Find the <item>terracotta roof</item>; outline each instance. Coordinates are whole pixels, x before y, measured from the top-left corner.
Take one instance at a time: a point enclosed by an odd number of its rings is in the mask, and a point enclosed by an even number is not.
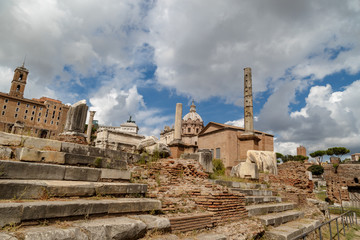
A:
[[[11,96],[8,94],[0,92],[0,96],[2,96],[6,98],[13,99],[18,101],[22,101],[25,102],[39,105],[44,106],[45,106],[44,104],[40,102],[33,99],[28,99],[19,97]]]
[[[46,101],[50,101],[62,104],[63,103],[59,100],[56,100],[51,98],[45,97],[40,97],[42,98],[38,99],[33,98],[34,101],[42,102],[42,103]]]

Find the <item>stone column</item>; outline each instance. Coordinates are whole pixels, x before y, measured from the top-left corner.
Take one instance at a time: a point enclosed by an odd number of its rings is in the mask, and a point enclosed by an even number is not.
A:
[[[252,81],[251,68],[247,67],[248,68],[244,68],[244,126],[245,132],[250,132],[250,133],[254,131],[253,120],[253,107],[252,88]]]
[[[94,116],[96,112],[97,111],[90,111],[88,126],[87,131],[87,141],[90,145],[91,141],[91,135],[93,123]]]
[[[182,105],[181,103],[177,103],[176,105],[175,122],[174,138],[175,142],[177,140],[181,140],[182,118]]]

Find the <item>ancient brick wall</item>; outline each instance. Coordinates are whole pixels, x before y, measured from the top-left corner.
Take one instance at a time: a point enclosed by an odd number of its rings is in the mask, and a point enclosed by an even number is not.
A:
[[[328,196],[331,200],[335,202],[340,203],[340,194],[343,201],[349,201],[355,199],[350,199],[352,194],[349,194],[349,189],[360,189],[360,182],[359,184],[360,176],[360,164],[339,164],[337,167],[330,164],[324,166],[324,177],[326,181],[327,187],[327,192]]]
[[[271,186],[272,190],[276,191],[280,196],[285,197],[289,200],[297,203],[301,205],[306,203],[306,198],[314,197],[313,189],[314,187],[313,181],[309,180],[309,177],[304,163],[292,161],[278,165],[278,175],[266,174],[260,174],[261,180],[269,182]]]

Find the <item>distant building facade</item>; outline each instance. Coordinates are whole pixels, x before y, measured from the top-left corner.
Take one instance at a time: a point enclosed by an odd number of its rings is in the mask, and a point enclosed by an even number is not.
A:
[[[137,146],[145,137],[137,134],[139,129],[135,122],[131,120],[131,116],[127,122],[120,125],[120,127],[99,126],[96,135],[95,146],[101,148],[116,150],[122,150],[128,152],[134,152]]]
[[[351,155],[351,160],[354,161],[359,161],[360,157],[360,153],[355,153]]]
[[[306,148],[304,146],[300,146],[298,147],[297,148],[297,155],[301,155],[305,157],[307,156],[306,153]]]
[[[248,150],[273,151],[274,147],[273,135],[254,130],[254,135],[244,135],[245,129],[243,128],[229,125],[212,122],[210,122],[205,127],[198,135],[198,149],[210,149],[213,154],[213,158],[221,159],[227,169],[229,169],[243,161],[246,161]]]
[[[65,105],[61,101],[45,97],[41,97],[40,99],[27,99],[23,98],[29,72],[23,65],[15,69],[14,74],[9,93],[0,93],[0,131],[44,138],[56,138],[58,134],[62,132],[65,126],[67,111],[69,110],[69,106]]]

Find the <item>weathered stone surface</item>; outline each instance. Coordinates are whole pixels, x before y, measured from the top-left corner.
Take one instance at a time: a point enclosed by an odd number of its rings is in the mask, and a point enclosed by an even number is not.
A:
[[[158,152],[161,157],[167,157],[171,155],[171,152],[169,147],[163,143],[158,142],[151,146],[149,146],[145,148],[146,152],[152,155],[153,154],[156,152]]]
[[[203,151],[199,152],[199,162],[203,167],[205,171],[205,172],[209,173],[213,173],[213,167],[212,160],[212,156],[210,151]]]
[[[291,210],[290,211],[275,213],[273,213],[265,215],[257,216],[257,217],[261,222],[263,224],[267,226],[269,225],[278,226],[284,223],[300,218],[304,216],[304,213],[299,211]]]
[[[146,200],[133,198],[134,199],[128,200],[124,200],[120,199],[119,198],[117,202],[114,201],[109,204],[109,208],[108,213],[113,213],[142,212],[161,209],[161,203],[159,200],[147,199]]]
[[[135,215],[130,217],[141,221],[145,223],[147,227],[148,230],[154,230],[152,229],[161,230],[166,230],[170,229],[170,220],[167,218],[163,217],[159,217],[151,215]]]
[[[0,232],[0,240],[19,240],[17,238],[9,234],[3,233]]]
[[[83,167],[65,166],[65,171],[64,180],[68,180],[85,181],[93,181],[95,182],[99,180],[100,179],[101,171],[100,169],[91,168]]]
[[[10,159],[12,154],[12,149],[8,147],[2,146],[0,146],[0,159]]]
[[[107,169],[103,168],[102,170],[101,168],[101,173],[100,178],[103,179],[110,179],[117,180],[115,179],[122,180],[130,180],[131,178],[131,173],[129,170]]]
[[[84,145],[73,143],[65,142],[61,142],[61,150],[59,151],[73,154],[86,155],[90,155],[89,153],[89,149],[90,147],[86,145]]]
[[[200,234],[196,236],[195,235],[195,239],[204,240],[226,240],[229,239],[225,236],[227,235],[221,234],[214,234],[208,233],[210,234],[203,233],[205,234]]]
[[[271,151],[264,151],[248,150],[247,153],[247,162],[249,162],[256,163],[259,171],[262,172],[266,172],[272,174],[277,175],[277,163],[276,156],[275,152]]]
[[[31,228],[24,231],[22,233],[24,236],[24,240],[87,240],[89,239],[86,234],[81,231],[80,228],[66,228],[66,229],[51,227],[39,227],[35,228]]]
[[[219,185],[226,186],[232,188],[250,189],[267,189],[267,185],[265,184],[252,183],[242,182],[225,181],[223,180],[209,180],[209,181]]]
[[[60,180],[64,179],[65,167],[63,166],[51,164],[33,163],[20,162],[4,160],[0,162],[0,179],[41,179],[56,180]]]
[[[53,151],[39,151],[41,150],[32,149],[24,147],[25,148],[20,148],[16,149],[16,158],[19,160],[23,161],[44,162],[49,163],[64,164],[65,162],[65,153]]]
[[[147,191],[147,185],[145,184],[125,183],[94,183],[95,187],[95,191],[97,195],[108,195],[137,194],[145,194]]]
[[[21,135],[12,134],[3,132],[0,132],[0,145],[5,146],[19,146],[21,143]]]
[[[65,156],[65,163],[68,165],[82,165],[94,167],[101,167],[102,163],[102,158],[98,158],[93,156],[89,156],[76,154],[66,153]]]
[[[64,128],[64,132],[73,132],[82,133],[84,130],[88,106],[86,104],[86,100],[82,100],[72,105],[68,111],[67,116],[66,123]]]
[[[181,239],[177,236],[173,234],[168,234],[166,235],[157,236],[151,239],[155,240],[177,240]]]
[[[259,179],[259,172],[256,163],[248,162],[242,162],[232,168],[230,176],[235,176],[241,178]]]
[[[295,205],[294,203],[277,203],[273,204],[261,204],[246,206],[247,212],[248,210],[248,215],[249,217],[258,215],[262,215],[275,212],[280,212],[294,209]]]
[[[149,136],[142,140],[141,141],[137,146],[137,149],[139,150],[146,149],[144,148],[149,147],[156,144],[158,140],[155,136]]]
[[[48,139],[31,137],[23,137],[23,146],[27,148],[32,148],[41,150],[54,151],[60,151],[61,147],[61,142],[59,141],[52,140]]]
[[[0,204],[0,227],[2,227],[6,225],[16,223],[20,223],[22,218],[22,206],[18,204],[12,203],[7,203],[6,205]]]
[[[123,217],[118,218],[104,219],[100,219],[94,220],[90,222],[77,224],[79,228],[88,233],[90,239],[99,240],[106,239],[129,240],[133,240],[138,239],[144,236],[146,232],[146,225],[141,221]]]

